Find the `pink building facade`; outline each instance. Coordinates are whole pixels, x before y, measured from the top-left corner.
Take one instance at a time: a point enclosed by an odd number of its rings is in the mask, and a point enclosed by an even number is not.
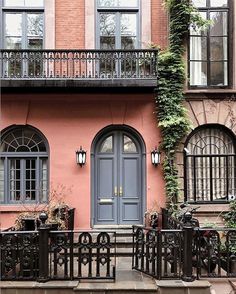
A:
[[[96,136],[104,137],[112,132],[122,131],[128,136],[137,138],[137,142],[142,144],[142,156],[140,160],[142,175],[141,183],[136,183],[142,191],[140,200],[141,204],[138,212],[142,218],[147,207],[151,207],[157,203],[160,207],[165,204],[164,187],[160,168],[156,168],[151,164],[150,152],[160,140],[154,111],[153,93],[144,94],[116,93],[112,92],[101,94],[62,93],[54,94],[38,93],[33,95],[17,94],[17,102],[14,94],[2,95],[2,128],[7,130],[11,126],[30,126],[41,132],[47,140],[48,146],[48,176],[51,189],[57,189],[59,194],[63,192],[64,202],[75,209],[75,228],[90,228],[94,223],[93,212],[96,207],[95,199],[91,189],[99,189],[94,186],[95,176],[94,163]],[[13,224],[17,211],[30,210],[30,205],[35,210],[35,204],[22,204],[1,205],[1,222],[3,228]],[[86,152],[86,163],[83,167],[77,166],[75,152],[81,145]],[[123,181],[133,181],[129,178],[135,175],[124,174]],[[105,176],[117,172],[113,170],[104,170]],[[112,195],[100,195],[104,198],[117,199]],[[114,179],[107,179],[113,182],[117,181],[114,174]],[[110,192],[107,187],[102,187],[109,194]],[[144,221],[141,217],[137,223]],[[115,191],[115,183],[111,190]],[[134,154],[130,154],[131,161]],[[132,172],[139,172],[135,168]],[[110,203],[104,205],[110,206]]]

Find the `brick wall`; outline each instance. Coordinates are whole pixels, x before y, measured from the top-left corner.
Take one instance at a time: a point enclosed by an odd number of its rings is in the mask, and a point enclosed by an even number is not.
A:
[[[56,5],[55,9],[56,13],[56,49],[80,49],[84,48],[85,40],[85,28],[84,30],[85,22],[85,0],[56,0]]]
[[[164,6],[163,5],[164,0],[152,0],[151,5],[151,18],[152,16],[151,27],[152,32],[151,34],[152,38],[152,42],[161,46],[161,48],[165,48],[167,46],[168,42],[168,16]]]
[[[86,1],[94,1],[92,0],[56,0],[56,5],[55,9],[56,13],[56,49],[76,49],[85,48],[85,9]],[[168,37],[168,26],[167,22],[168,18],[167,13],[163,5],[163,0],[151,0],[151,38],[152,42],[158,44],[163,48],[167,47]]]

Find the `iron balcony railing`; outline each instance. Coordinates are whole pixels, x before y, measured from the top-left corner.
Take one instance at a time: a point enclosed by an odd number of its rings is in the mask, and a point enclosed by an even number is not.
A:
[[[0,75],[2,79],[95,79],[155,79],[157,76],[157,62],[158,50],[0,50]]]

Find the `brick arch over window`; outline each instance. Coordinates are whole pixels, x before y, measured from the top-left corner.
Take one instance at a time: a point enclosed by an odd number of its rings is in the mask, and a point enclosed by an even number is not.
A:
[[[202,203],[207,202],[216,203],[225,202],[235,197],[236,193],[236,183],[235,179],[236,173],[235,169],[236,151],[236,139],[232,132],[227,128],[223,126],[214,124],[210,124],[206,125],[203,125],[197,128],[190,134],[185,143],[184,148],[184,187],[185,201]]]
[[[41,203],[47,201],[48,185],[48,166],[49,148],[48,143],[44,135],[36,129],[30,126],[16,126],[5,129],[2,133],[2,136],[0,148],[1,152],[0,169],[0,202],[9,204],[14,203]]]

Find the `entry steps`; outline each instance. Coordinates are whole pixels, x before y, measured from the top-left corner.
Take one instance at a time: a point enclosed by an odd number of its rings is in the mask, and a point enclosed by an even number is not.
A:
[[[132,257],[133,249],[133,231],[131,226],[128,227],[117,228],[113,228],[101,227],[95,229],[96,231],[111,232],[116,232],[116,256],[119,257]]]

